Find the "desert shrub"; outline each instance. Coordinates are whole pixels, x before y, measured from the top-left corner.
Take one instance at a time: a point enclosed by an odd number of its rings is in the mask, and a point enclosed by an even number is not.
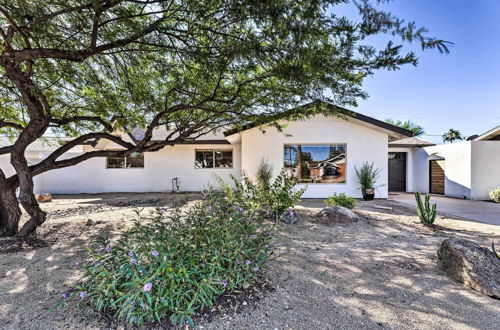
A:
[[[415,196],[417,204],[417,212],[422,223],[428,226],[432,226],[435,220],[437,211],[436,210],[436,205],[435,203],[430,206],[430,196],[428,193],[425,197],[425,202],[423,203],[419,192],[415,192]]]
[[[357,203],[357,202],[356,198],[350,197],[343,193],[338,194],[334,193],[332,196],[328,197],[325,201],[326,204],[330,206],[333,205],[337,205],[345,207],[349,209],[354,209]]]
[[[89,262],[84,268],[83,278],[74,295],[80,304],[98,312],[104,313],[137,325],[169,319],[174,324],[190,323],[193,327],[192,315],[199,311],[213,306],[219,296],[242,288],[245,284],[250,283],[259,272],[270,255],[269,245],[270,239],[269,228],[257,219],[249,219],[241,207],[225,199],[223,194],[209,193],[205,200],[193,206],[186,212],[174,211],[170,214],[159,213],[144,223],[138,223],[124,234],[122,238],[113,244],[106,237],[95,240],[89,248]]]
[[[489,192],[489,196],[491,199],[492,200],[497,203],[500,203],[500,187],[498,187],[491,189]]]
[[[381,169],[374,169],[374,163],[369,164],[368,162],[364,162],[360,168],[361,169],[359,169],[355,167],[355,169],[360,187],[366,189],[371,188],[375,188],[375,184],[378,177],[381,171]]]
[[[258,185],[264,189],[264,190],[268,190],[270,188],[271,182],[272,177],[273,167],[263,159],[262,159],[258,169],[257,172],[256,176]]]
[[[264,189],[261,185],[253,183],[249,178],[245,177],[241,180],[239,180],[233,176],[231,177],[235,188],[220,178],[218,180],[221,190],[230,202],[238,204],[244,209],[252,213],[264,213],[272,215],[273,219],[278,220],[282,213],[289,208],[293,207],[298,203],[306,188],[296,189],[297,183],[296,179],[287,179],[283,173],[280,173],[269,187],[269,189]]]

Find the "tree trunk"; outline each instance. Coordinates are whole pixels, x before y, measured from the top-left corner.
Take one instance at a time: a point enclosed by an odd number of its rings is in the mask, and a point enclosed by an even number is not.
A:
[[[19,199],[22,206],[31,218],[26,222],[17,235],[21,237],[24,237],[35,233],[36,228],[44,223],[46,219],[46,214],[40,207],[34,196],[34,188],[33,177],[24,154],[13,151],[11,154],[11,163],[15,169],[18,177],[20,191],[19,192]]]
[[[0,169],[0,237],[5,236],[12,236],[16,235],[18,230],[18,226],[21,216],[21,210],[18,203],[15,192],[15,187],[7,184],[6,179],[3,172]]]

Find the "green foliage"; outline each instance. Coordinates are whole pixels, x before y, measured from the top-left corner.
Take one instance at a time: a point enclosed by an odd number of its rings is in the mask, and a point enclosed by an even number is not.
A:
[[[174,324],[193,323],[192,317],[195,313],[214,305],[218,297],[242,288],[246,284],[250,283],[263,267],[270,254],[270,228],[219,193],[209,192],[205,200],[193,206],[185,213],[175,210],[168,215],[161,211],[146,222],[138,223],[124,234],[117,242],[111,242],[105,238],[100,238],[92,242],[89,251],[89,263],[84,266],[84,274],[81,283],[74,294],[81,304],[95,311],[105,313],[139,326],[151,322],[161,322],[167,318]]]
[[[417,137],[423,135],[425,132],[422,126],[419,125],[410,121],[410,120],[403,121],[399,120],[396,121],[390,118],[388,118],[384,121],[395,126],[408,130],[412,132],[412,137]]]
[[[496,250],[494,242],[492,242],[491,249],[492,247],[492,251],[495,256],[500,259],[500,256]]]
[[[328,95],[338,104],[356,105],[357,99],[367,97],[362,88],[364,78],[381,69],[395,70],[406,64],[417,65],[417,56],[413,52],[405,53],[402,44],[409,42],[418,43],[422,49],[437,49],[441,52],[448,52],[447,42],[427,36],[427,30],[398,18],[385,10],[378,0],[360,2],[352,5],[359,13],[359,19],[350,20],[337,12],[338,5],[345,5],[344,1],[283,0],[279,1],[183,1],[99,1],[61,0],[42,1],[24,0],[3,0],[2,5],[6,13],[0,16],[0,24],[9,37],[0,44],[0,52],[4,54],[8,47],[31,58],[35,70],[28,70],[26,60],[14,56],[10,59],[35,81],[39,91],[44,94],[47,104],[46,114],[57,120],[77,116],[97,116],[107,121],[117,117],[124,117],[128,127],[147,126],[153,116],[166,109],[170,110],[165,122],[185,129],[188,122],[192,128],[203,121],[203,128],[257,121],[266,115],[276,115],[286,108]],[[2,104],[2,120],[24,126],[27,122],[26,101],[15,91],[15,86],[0,66],[0,100]],[[100,131],[102,127],[93,120],[77,120],[69,123],[50,123],[60,132],[69,135]],[[391,41],[380,47],[369,43],[370,37],[376,34],[390,36]],[[0,133],[10,133],[18,129],[0,126]],[[95,35],[95,48],[90,42]]]
[[[277,221],[282,213],[289,208],[293,207],[298,203],[306,188],[296,189],[297,183],[296,179],[287,179],[282,171],[275,179],[268,189],[264,189],[262,185],[256,184],[247,177],[243,177],[243,179],[239,180],[233,176],[231,177],[234,187],[224,181],[220,178],[217,178],[221,189],[230,201],[239,205],[253,213],[266,213],[272,216]]]
[[[500,187],[495,187],[489,191],[489,196],[491,199],[492,200],[497,203],[500,203]]]
[[[350,197],[343,193],[338,194],[334,193],[332,196],[328,197],[325,201],[326,205],[337,205],[345,207],[349,209],[354,209],[357,203],[357,202],[356,198]]]
[[[448,142],[453,143],[453,141],[458,140],[463,140],[464,138],[460,132],[459,130],[451,129],[450,129],[442,135],[443,142]]]
[[[435,203],[430,206],[430,196],[428,193],[425,197],[425,203],[422,203],[422,201],[421,196],[419,192],[415,192],[415,196],[417,204],[417,212],[422,223],[428,226],[432,226],[434,223],[436,216],[437,211],[436,210],[436,205]]]
[[[365,188],[366,189],[371,188],[375,188],[375,184],[378,177],[381,171],[381,169],[374,169],[374,163],[369,164],[368,162],[364,162],[359,170],[355,167],[355,169],[358,179],[361,188]]]
[[[263,189],[267,190],[270,188],[273,171],[273,167],[263,159],[262,159],[256,174],[257,182]]]

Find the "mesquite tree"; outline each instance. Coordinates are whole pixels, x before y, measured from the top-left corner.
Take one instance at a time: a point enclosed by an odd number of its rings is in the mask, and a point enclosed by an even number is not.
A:
[[[356,105],[356,99],[366,97],[362,89],[362,79],[379,69],[394,70],[405,64],[417,64],[415,53],[403,51],[401,43],[416,40],[422,47],[447,51],[446,42],[426,37],[425,29],[417,29],[413,23],[407,24],[390,14],[377,8],[381,0],[353,2],[360,14],[358,22],[336,14],[338,5],[345,5],[349,0],[275,0],[271,1],[237,0],[60,0],[43,1],[23,0],[0,0],[0,75],[0,133],[15,137],[12,145],[0,147],[0,155],[8,155],[16,173],[8,178],[0,169],[0,235],[29,235],[46,220],[46,215],[40,208],[33,195],[33,177],[47,171],[74,165],[94,157],[123,157],[135,152],[151,152],[207,133],[222,127],[242,125],[247,122],[279,118],[284,109],[316,99],[326,100],[343,105]],[[25,155],[26,147],[48,132],[74,137],[37,164],[28,164]],[[95,150],[67,159],[60,156],[76,145],[94,139],[109,140],[121,146],[123,150]],[[142,127],[145,133],[138,143],[130,143],[113,134],[115,127]],[[368,36],[383,33],[391,39],[386,46],[378,49],[365,41]],[[166,126],[170,134],[162,141],[152,141],[152,131],[159,126]],[[319,106],[299,108],[292,116],[306,116],[321,110]],[[19,230],[20,208],[18,200],[30,219]]]

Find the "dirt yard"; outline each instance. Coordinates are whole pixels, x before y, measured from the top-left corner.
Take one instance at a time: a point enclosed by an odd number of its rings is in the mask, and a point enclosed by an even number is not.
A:
[[[377,328],[414,329],[496,329],[500,323],[500,302],[466,288],[448,277],[436,267],[436,250],[442,240],[449,237],[463,237],[488,247],[493,239],[500,242],[500,227],[453,219],[438,217],[436,230],[419,225],[414,209],[392,201],[360,202],[356,211],[363,218],[358,223],[337,225],[330,227],[314,223],[314,215],[324,204],[319,200],[306,200],[298,207],[300,219],[296,225],[284,225],[275,240],[279,245],[279,256],[271,262],[265,275],[275,289],[257,301],[234,306],[238,313],[222,313],[212,321],[199,324],[202,329],[370,329]],[[48,221],[39,231],[38,236],[27,241],[0,238],[0,329],[109,329],[117,326],[91,315],[81,315],[75,308],[59,309],[60,295],[75,284],[79,274],[78,265],[84,256],[82,249],[92,237],[104,232],[115,234],[122,232],[136,216],[134,209],[139,208],[144,215],[160,206],[181,206],[199,197],[186,194],[108,194],[104,195],[59,196],[53,202],[42,205],[50,214]],[[376,208],[389,206],[391,210]]]

